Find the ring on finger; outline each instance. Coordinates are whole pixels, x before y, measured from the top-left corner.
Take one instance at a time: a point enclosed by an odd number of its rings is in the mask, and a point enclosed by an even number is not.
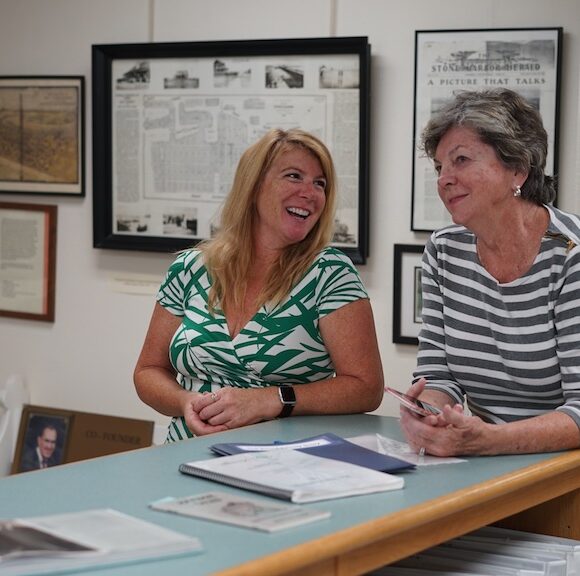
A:
[[[418,453],[419,457],[423,457],[424,456],[426,451],[425,447],[421,447]]]
[[[211,393],[211,398],[213,402],[217,401],[218,397],[216,393],[214,392]]]

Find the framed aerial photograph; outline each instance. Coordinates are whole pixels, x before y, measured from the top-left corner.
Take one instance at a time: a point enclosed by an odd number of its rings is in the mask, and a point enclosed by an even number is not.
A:
[[[39,76],[35,77],[15,76],[0,77],[0,193],[81,196],[85,195],[84,154],[84,76]]]
[[[0,282],[0,316],[54,322],[55,313],[56,249],[57,221],[57,205],[48,205],[4,202],[0,202]]]
[[[495,88],[507,88],[515,91],[528,100],[541,114],[548,137],[547,175],[556,175],[558,168],[558,133],[562,43],[563,30],[559,28],[534,28],[463,30],[418,30],[415,35],[415,83],[411,229],[415,231],[432,231],[451,224],[451,219],[438,197],[436,176],[432,163],[419,148],[422,132],[430,117],[459,91]]]
[[[395,244],[394,249],[393,334],[393,343],[418,345],[418,337],[422,321],[422,291],[421,282],[423,245]]]
[[[242,152],[271,128],[303,128],[325,141],[333,156],[338,175],[338,205],[333,245],[345,251],[355,263],[364,263],[368,254],[369,90],[370,46],[366,37],[329,38],[108,45],[92,46],[93,93],[93,149],[94,247],[99,248],[170,251],[186,248],[212,236],[218,224],[220,208],[231,187],[234,172]]]
[[[69,437],[69,433],[73,416],[72,412],[52,408],[29,405],[25,405],[22,411],[14,458],[12,468],[12,473],[17,473],[37,470],[59,465],[66,461],[66,455]]]

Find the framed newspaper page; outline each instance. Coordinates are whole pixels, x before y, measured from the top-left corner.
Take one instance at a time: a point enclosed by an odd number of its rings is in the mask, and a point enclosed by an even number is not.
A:
[[[418,345],[418,337],[422,322],[422,287],[421,283],[422,269],[422,256],[424,249],[424,245],[394,244],[393,322],[393,342],[397,343]]]
[[[92,46],[93,88],[94,247],[101,248],[170,251],[186,248],[210,237],[217,226],[220,208],[231,187],[234,172],[242,152],[271,128],[302,128],[324,140],[333,155],[338,177],[338,205],[333,245],[344,250],[356,263],[364,263],[368,254],[368,170],[370,46],[366,37],[106,45]]]
[[[0,193],[20,193],[52,195],[81,196],[85,195],[84,184],[84,76],[41,76],[35,77],[11,76],[0,78]]]
[[[0,316],[53,322],[55,314],[56,246],[57,218],[57,206],[32,204],[0,202],[0,290]]]
[[[507,88],[515,91],[527,99],[540,111],[548,137],[548,153],[546,171],[549,175],[557,174],[560,81],[562,42],[562,28],[519,28],[513,29],[415,31],[415,82],[411,229],[415,231],[433,231],[452,222],[438,196],[436,175],[431,162],[420,150],[421,133],[432,114],[459,91],[495,88]]]

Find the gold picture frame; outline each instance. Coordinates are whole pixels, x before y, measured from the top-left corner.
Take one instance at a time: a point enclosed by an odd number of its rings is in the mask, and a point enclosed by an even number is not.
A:
[[[67,454],[70,428],[74,417],[73,412],[40,406],[25,405],[22,412],[14,459],[12,466],[12,473],[26,472],[47,467],[51,467],[64,463],[67,459]],[[44,456],[47,462],[43,465],[40,460]]]
[[[96,413],[66,410],[28,404],[23,406],[19,430],[12,467],[12,474],[41,469],[39,456],[43,455],[47,458],[46,467],[53,466],[150,446],[153,440],[154,426],[153,421],[105,415]]]

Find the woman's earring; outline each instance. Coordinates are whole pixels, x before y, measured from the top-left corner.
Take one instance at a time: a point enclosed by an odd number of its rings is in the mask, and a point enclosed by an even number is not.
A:
[[[516,185],[516,187],[513,193],[513,196],[516,197],[520,197],[522,193],[521,188],[519,185]]]

